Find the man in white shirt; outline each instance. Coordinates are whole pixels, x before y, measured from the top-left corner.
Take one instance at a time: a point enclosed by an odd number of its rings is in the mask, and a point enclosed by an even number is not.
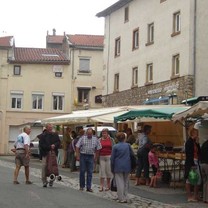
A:
[[[15,161],[16,167],[14,173],[14,179],[13,183],[15,184],[19,184],[18,180],[17,180],[21,166],[25,166],[25,170],[26,184],[32,184],[32,183],[29,179],[29,171],[30,153],[30,139],[29,135],[31,131],[31,130],[30,126],[25,126],[22,133],[18,135],[14,145],[15,149]]]

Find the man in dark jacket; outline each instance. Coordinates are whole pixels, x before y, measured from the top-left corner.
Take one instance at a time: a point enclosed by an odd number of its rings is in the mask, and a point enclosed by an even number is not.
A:
[[[49,154],[50,151],[55,151],[56,157],[58,154],[58,149],[60,146],[60,140],[58,134],[53,132],[53,128],[52,124],[46,124],[46,130],[44,134],[42,134],[39,143],[41,153],[40,151],[40,153],[42,156],[42,177],[43,187],[47,187],[48,182],[47,181],[47,171],[46,173],[47,167],[47,158]],[[54,184],[52,183],[48,184],[51,186]]]

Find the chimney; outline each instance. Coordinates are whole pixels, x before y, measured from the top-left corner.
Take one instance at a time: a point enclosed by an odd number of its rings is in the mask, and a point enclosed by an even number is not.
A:
[[[57,35],[56,34],[56,29],[54,27],[53,32],[53,36]]]

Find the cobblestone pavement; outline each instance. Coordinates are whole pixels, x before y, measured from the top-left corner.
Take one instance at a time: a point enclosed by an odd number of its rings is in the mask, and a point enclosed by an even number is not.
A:
[[[203,203],[192,203],[174,204],[176,205],[171,204],[163,203],[149,199],[146,199],[142,197],[135,195],[129,194],[129,199],[127,204],[122,204],[125,206],[123,207],[136,208],[193,208],[198,207],[203,208],[208,206]],[[99,192],[99,185],[95,184],[93,184],[92,188],[94,192],[93,193],[89,193],[85,192],[88,194],[93,194],[99,197],[105,198],[105,199],[110,201],[115,200],[116,196],[116,192],[107,191]],[[78,190],[79,188],[79,183],[78,178],[71,178],[64,176],[62,176],[62,181],[58,182],[55,182],[58,186],[61,185],[69,187]],[[41,170],[36,168],[30,168],[30,175],[34,177],[36,177],[38,182],[33,182],[39,186],[43,186],[41,180],[39,180],[41,176]],[[9,168],[14,169],[14,163],[9,162],[0,160],[0,166],[8,167]],[[159,189],[155,189],[155,191],[159,191],[165,196],[162,189],[161,190],[158,188]],[[23,169],[19,170],[23,172]]]

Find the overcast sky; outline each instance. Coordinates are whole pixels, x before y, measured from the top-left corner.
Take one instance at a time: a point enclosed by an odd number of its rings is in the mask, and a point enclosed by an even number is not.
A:
[[[46,35],[48,30],[51,36],[54,27],[57,35],[63,35],[64,31],[67,34],[85,34],[104,35],[104,17],[99,18],[95,16],[99,12],[105,9],[113,4],[119,0],[1,0],[0,23],[0,36],[14,36],[15,42],[16,47],[33,47],[44,48],[46,45]]]

